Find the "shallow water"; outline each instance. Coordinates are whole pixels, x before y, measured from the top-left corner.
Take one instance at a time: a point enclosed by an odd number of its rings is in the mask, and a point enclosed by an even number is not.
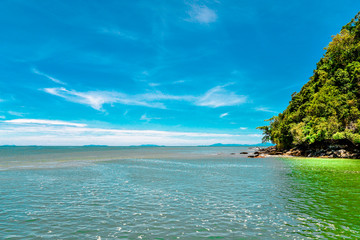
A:
[[[353,239],[360,238],[360,160],[279,158],[249,159],[238,153],[247,149],[240,147],[181,147],[176,148],[138,147],[127,148],[91,147],[74,148],[50,147],[1,147],[0,155],[0,239],[171,239],[199,239],[204,238],[243,239],[307,239],[320,238],[333,239],[346,238]],[[237,155],[230,155],[233,151]]]

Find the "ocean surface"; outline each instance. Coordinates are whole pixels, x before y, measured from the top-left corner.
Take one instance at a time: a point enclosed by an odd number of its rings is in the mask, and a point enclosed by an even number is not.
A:
[[[252,159],[238,153],[242,151],[255,151],[244,147],[0,147],[0,239],[169,239],[351,239],[360,239],[360,161],[341,159],[270,158]]]

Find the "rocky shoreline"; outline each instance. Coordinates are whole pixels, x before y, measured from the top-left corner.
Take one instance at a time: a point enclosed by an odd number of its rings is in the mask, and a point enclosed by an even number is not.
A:
[[[249,158],[261,158],[267,156],[283,156],[306,157],[312,157],[335,158],[343,158],[360,159],[360,146],[345,140],[340,141],[331,141],[319,143],[308,145],[301,145],[288,150],[280,150],[275,147],[277,146],[273,146],[266,148],[258,148],[252,155],[248,155]]]

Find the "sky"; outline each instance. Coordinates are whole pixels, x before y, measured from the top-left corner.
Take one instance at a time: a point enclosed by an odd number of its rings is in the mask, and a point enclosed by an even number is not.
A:
[[[286,108],[293,92],[298,91],[308,81],[331,38],[360,11],[360,2],[356,0],[304,0],[300,1],[282,0],[205,0],[201,1],[179,0],[96,1],[64,0],[1,0],[0,5],[0,145],[112,145],[119,146],[152,144],[172,146],[222,144],[255,144],[261,142],[262,134],[256,127],[266,125],[264,121],[281,112]]]

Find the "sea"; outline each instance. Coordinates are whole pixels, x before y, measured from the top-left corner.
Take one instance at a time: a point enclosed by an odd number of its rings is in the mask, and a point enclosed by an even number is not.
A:
[[[257,149],[253,147],[111,147],[99,146],[77,147],[11,147],[0,147],[0,239],[91,239],[95,240],[116,239],[360,239],[360,161],[347,159],[298,158],[283,157],[249,158],[240,152],[252,153]]]

